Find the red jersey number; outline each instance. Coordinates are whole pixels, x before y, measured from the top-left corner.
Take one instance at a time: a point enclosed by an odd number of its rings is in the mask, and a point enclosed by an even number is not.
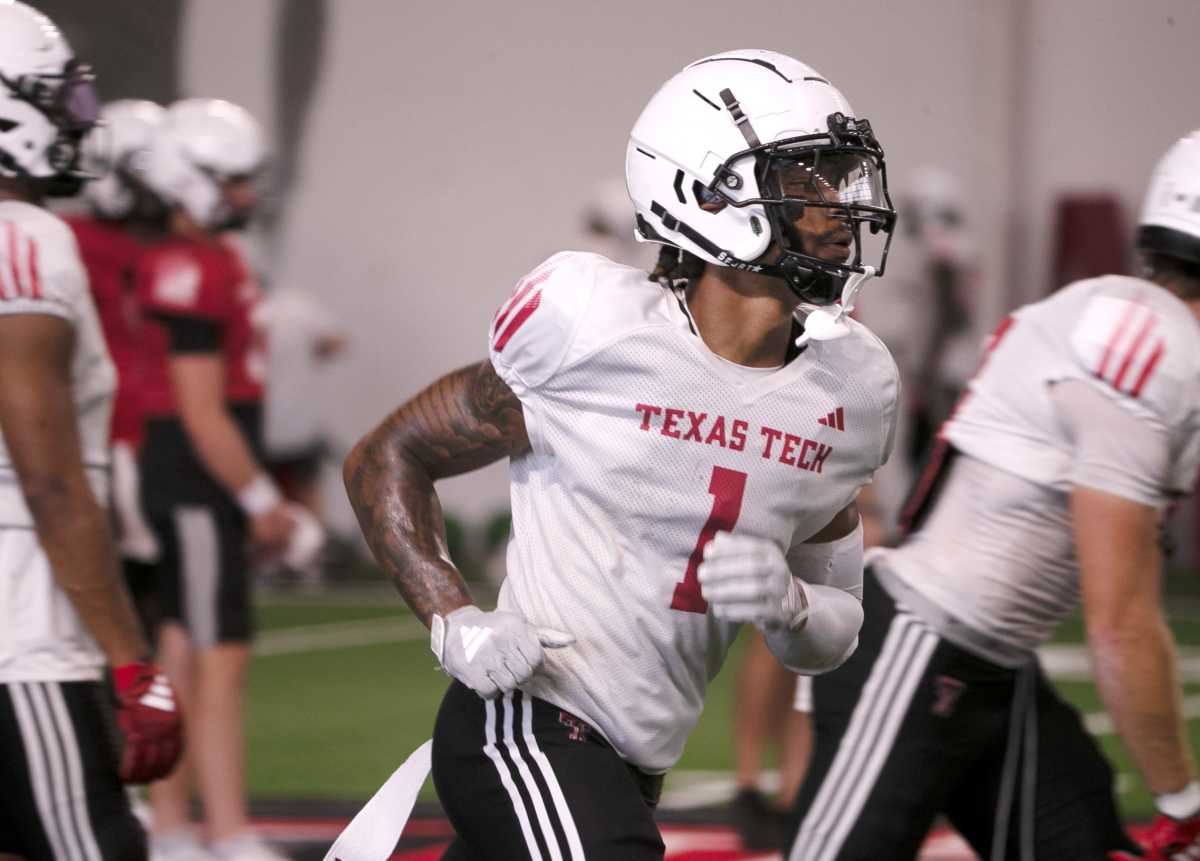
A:
[[[704,549],[718,531],[731,531],[738,520],[748,473],[715,466],[712,473],[708,491],[713,497],[711,513],[702,528],[696,544],[689,558],[684,580],[675,585],[671,608],[685,612],[706,613],[708,605],[703,597],[698,577],[698,568],[703,558]]]

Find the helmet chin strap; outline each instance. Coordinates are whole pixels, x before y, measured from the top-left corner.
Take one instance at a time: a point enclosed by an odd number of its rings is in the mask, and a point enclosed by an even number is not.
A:
[[[804,320],[804,329],[794,342],[797,347],[802,347],[810,341],[826,341],[835,340],[849,334],[851,328],[844,322],[847,315],[853,311],[855,298],[862,287],[876,272],[875,267],[864,265],[861,271],[853,273],[848,277],[842,291],[840,307],[835,314],[820,307],[812,309]]]

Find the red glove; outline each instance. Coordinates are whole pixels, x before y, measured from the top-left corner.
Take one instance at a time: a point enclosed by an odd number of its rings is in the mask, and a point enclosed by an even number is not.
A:
[[[1189,861],[1200,858],[1200,814],[1181,821],[1159,813],[1141,840],[1143,852],[1140,856],[1121,851],[1109,853],[1110,861]]]
[[[119,774],[122,781],[128,783],[147,783],[167,776],[179,760],[183,746],[183,722],[175,692],[166,676],[153,663],[134,663],[117,667],[112,671],[117,700],[117,722],[123,738]]]

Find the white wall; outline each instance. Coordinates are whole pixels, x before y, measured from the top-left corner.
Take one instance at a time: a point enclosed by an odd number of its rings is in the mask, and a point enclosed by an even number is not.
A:
[[[962,0],[810,2],[671,0],[398,3],[387,0],[338,0],[331,5],[328,55],[283,243],[282,277],[320,294],[353,330],[353,352],[337,373],[337,395],[328,412],[335,432],[347,445],[383,414],[441,372],[483,356],[487,321],[514,281],[546,255],[579,242],[578,213],[597,184],[621,172],[625,138],[642,105],[659,84],[693,58],[735,47],[767,47],[800,57],[830,77],[874,124],[887,151],[893,189],[918,167],[937,163],[959,177],[966,189],[984,271],[982,328],[998,318],[1013,291],[1040,292],[1050,198],[1060,189],[1101,181],[1135,200],[1152,161],[1171,139],[1199,123],[1200,7],[1192,0],[1101,3],[1096,0]],[[243,99],[253,108],[265,99],[263,60],[275,0],[208,0],[193,4],[187,64],[189,90]],[[442,493],[449,506],[472,515],[505,501],[503,469],[450,482]],[[898,242],[895,263],[902,269],[906,249]],[[883,279],[871,291],[900,290]]]
[[[1096,189],[1115,191],[1120,197],[1130,229],[1134,223],[1153,164],[1177,138],[1200,126],[1200,4],[1192,0],[1108,0],[1042,0],[1031,3],[1027,34],[1027,98],[1021,119],[1027,141],[1026,156],[1011,180],[1018,195],[1016,243],[1014,247],[1016,295],[1030,298],[1042,295],[1048,287],[1055,197],[1063,192]]]

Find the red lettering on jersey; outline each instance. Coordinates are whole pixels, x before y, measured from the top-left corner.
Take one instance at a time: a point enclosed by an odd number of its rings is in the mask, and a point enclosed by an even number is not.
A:
[[[766,438],[766,443],[762,455],[763,459],[770,459],[774,440],[775,441],[780,439],[784,436],[782,431],[765,426],[760,429],[760,434]]]
[[[702,442],[701,425],[707,417],[706,413],[695,414],[689,410],[687,413],[691,427],[683,437],[684,440],[693,440],[698,442]]]
[[[831,446],[818,443],[817,448],[817,453],[812,462],[810,469],[818,474],[822,472],[823,465],[833,450]]]
[[[789,465],[795,465],[794,451],[797,444],[808,441],[789,433],[784,435],[784,444],[779,457],[779,462]]]
[[[722,447],[726,447],[725,420],[723,416],[717,416],[707,437],[704,441],[707,444],[714,444],[714,442]]]
[[[806,438],[803,442],[799,456],[797,460],[797,464],[798,468],[811,471],[813,468],[813,462],[808,460],[808,455],[811,450],[816,448],[818,444],[814,441]]]
[[[746,445],[747,439],[746,433],[749,427],[748,423],[744,420],[738,419],[732,423],[731,434],[731,441],[728,447],[735,451],[743,451]]]
[[[684,416],[685,411],[680,409],[670,408],[666,408],[665,415],[661,431],[662,435],[678,439],[681,438],[680,432],[675,429],[675,423]]]
[[[661,415],[662,411],[661,407],[640,403],[635,406],[635,411],[639,412],[643,414],[643,419],[639,429],[644,431],[648,431],[650,427],[651,418]]]

